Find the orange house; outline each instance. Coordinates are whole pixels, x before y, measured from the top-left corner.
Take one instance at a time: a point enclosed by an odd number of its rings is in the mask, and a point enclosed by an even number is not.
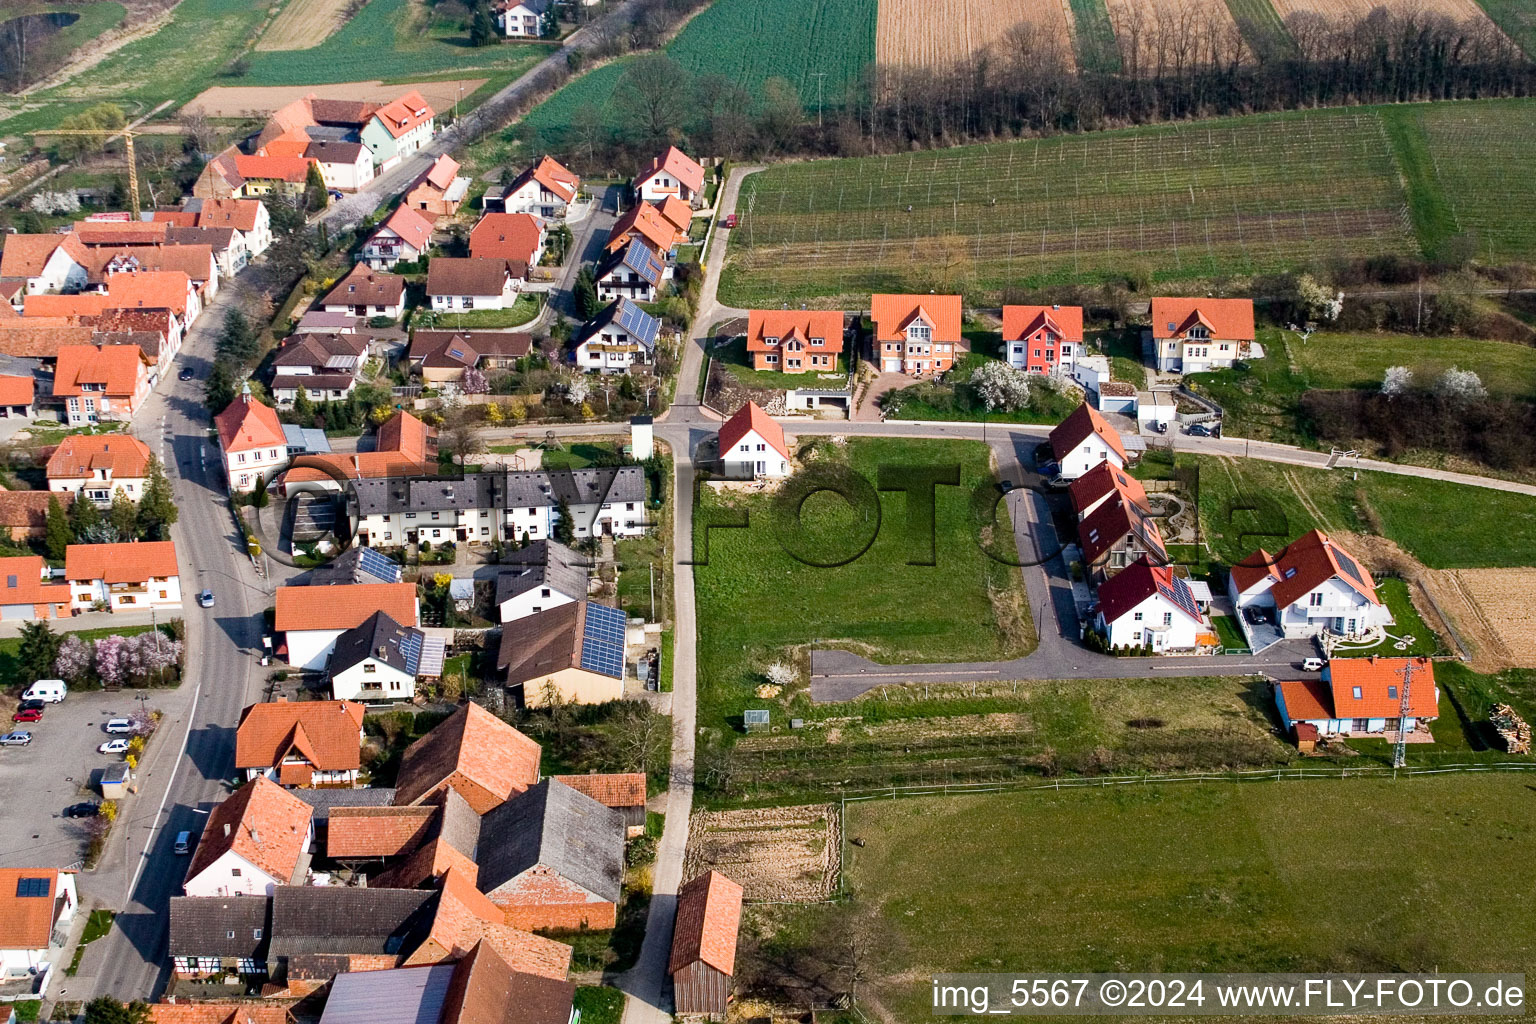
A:
[[[920,295],[874,294],[871,301],[871,318],[874,324],[874,356],[881,372],[895,372],[915,376],[941,373],[951,368],[962,343],[962,297],[958,295]]]
[[[754,369],[796,374],[811,371],[834,372],[844,349],[844,313],[836,311],[779,310],[750,310],[749,314],[746,347]]]
[[[58,351],[53,394],[64,402],[67,421],[72,427],[98,422],[130,420],[151,389],[150,361],[138,345],[64,345]]]
[[[32,619],[65,618],[69,615],[70,589],[66,583],[52,583],[42,558],[38,556],[0,557],[0,609],[5,612],[5,618]]]

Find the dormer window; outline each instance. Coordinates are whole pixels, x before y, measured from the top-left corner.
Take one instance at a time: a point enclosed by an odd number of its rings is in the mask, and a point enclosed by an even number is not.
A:
[[[769,346],[778,346],[780,338],[776,337],[765,338],[765,343]]]
[[[1192,340],[1202,341],[1210,339],[1210,334],[1209,329],[1202,325],[1198,325],[1191,328],[1187,336]]]
[[[822,347],[825,343],[825,338],[814,337],[810,339],[810,344],[814,347]]]
[[[915,322],[907,328],[907,338],[909,342],[918,343],[927,343],[931,341],[932,331],[931,326],[922,322]]]

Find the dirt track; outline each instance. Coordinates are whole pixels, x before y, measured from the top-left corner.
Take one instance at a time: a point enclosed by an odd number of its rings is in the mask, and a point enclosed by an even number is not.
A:
[[[209,117],[239,117],[251,114],[263,115],[310,93],[322,98],[387,102],[414,88],[439,112],[451,111],[462,85],[462,95],[467,97],[486,82],[485,78],[429,82],[385,84],[377,80],[305,86],[241,87],[211,87],[187,103],[186,111],[203,110]]]

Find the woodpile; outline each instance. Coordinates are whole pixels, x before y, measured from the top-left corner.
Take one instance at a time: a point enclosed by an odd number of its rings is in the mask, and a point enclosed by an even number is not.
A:
[[[1496,704],[1490,714],[1490,721],[1501,737],[1509,754],[1529,754],[1531,750],[1531,728],[1512,707],[1506,704]]]

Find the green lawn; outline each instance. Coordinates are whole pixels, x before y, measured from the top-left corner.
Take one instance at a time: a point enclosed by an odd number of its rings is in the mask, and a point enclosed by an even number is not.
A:
[[[53,68],[61,65],[73,51],[121,23],[127,12],[123,5],[112,0],[96,0],[85,3],[30,3],[8,4],[0,13],[0,24],[25,16],[52,13],[71,13],[77,15],[77,19],[50,35],[40,46],[34,43],[27,63],[32,67]],[[33,73],[28,75],[29,81],[35,81],[40,77]]]
[[[833,372],[823,369],[797,374],[752,369],[746,348],[746,337],[737,337],[727,345],[710,349],[710,355],[745,387],[766,390],[790,390],[798,388],[837,385],[846,380],[847,368],[845,359],[839,355],[835,372],[839,376],[837,380],[823,380],[819,374]]]
[[[699,615],[700,725],[734,733],[746,706],[785,707],[787,699],[761,700],[753,693],[771,662],[801,662],[809,645],[844,647],[883,661],[953,661],[1017,656],[1033,646],[1033,634],[1021,596],[1020,573],[985,558],[977,543],[978,525],[969,505],[970,488],[990,485],[989,449],[979,442],[852,439],[845,448],[827,443],[816,449],[827,461],[840,462],[874,482],[882,465],[900,475],[900,467],[960,465],[962,487],[937,487],[934,566],[907,565],[908,558],[924,558],[923,545],[908,542],[905,495],[890,492],[880,496],[880,515],[855,509],[830,494],[815,494],[804,503],[801,530],[789,526],[791,539],[812,561],[829,562],[854,551],[849,542],[879,528],[867,552],[847,564],[825,569],[795,559],[779,545],[767,497],[740,498],[733,504],[751,515],[747,529],[705,529],[706,517],[731,516],[728,501],[707,488],[700,491],[695,517],[695,560],[703,559],[707,537],[708,563],[694,568]]]
[[[596,464],[614,465],[620,453],[620,447],[617,443],[599,442],[568,442],[564,448],[543,450],[540,464],[547,469],[576,469],[587,468]],[[527,444],[490,446],[491,453],[508,454],[529,449]]]
[[[531,292],[518,295],[514,305],[505,309],[481,309],[456,313],[436,312],[431,314],[431,321],[436,328],[443,329],[473,328],[486,329],[498,329],[517,328],[529,323],[538,315],[541,305],[540,294]]]
[[[1343,334],[1318,332],[1305,343],[1290,335],[1287,342],[1289,353],[1308,386],[1315,388],[1357,388],[1374,390],[1380,386],[1386,368],[1399,364],[1411,368],[1419,382],[1426,383],[1453,365],[1477,371],[1491,394],[1536,400],[1536,348],[1519,344],[1459,337],[1438,338],[1385,334]]]
[[[619,1024],[623,1015],[624,993],[617,988],[593,985],[581,985],[576,988],[574,1006],[580,1014],[581,1024]]]
[[[1293,56],[1297,48],[1270,0],[1226,0],[1227,6],[1245,42],[1264,62]]]
[[[1211,620],[1217,634],[1224,648],[1231,649],[1244,649],[1248,648],[1248,643],[1236,621],[1230,616],[1213,614]]]
[[[1392,612],[1395,624],[1387,629],[1388,637],[1373,647],[1335,651],[1335,655],[1341,657],[1362,657],[1376,655],[1385,657],[1428,656],[1447,653],[1445,645],[1438,636],[1424,621],[1412,604],[1407,583],[1398,577],[1384,578],[1376,586],[1378,597]],[[1396,643],[1410,636],[1415,641],[1407,648],[1397,648]]]
[[[104,936],[110,931],[116,913],[103,908],[91,911],[74,952],[71,963],[66,970],[66,975],[73,977],[77,971],[88,944]]]
[[[887,418],[910,420],[948,420],[978,422],[1058,423],[1076,407],[1077,401],[1067,393],[1051,389],[1039,379],[1033,380],[1029,404],[1021,409],[1011,410],[988,409],[970,385],[970,378],[980,367],[999,358],[1000,336],[997,332],[970,330],[964,332],[972,350],[961,356],[942,382],[924,381],[887,395],[881,404]]]
[[[1113,27],[1105,0],[1068,0],[1075,24],[1074,39],[1078,64],[1083,70],[1104,73],[1113,73],[1121,70],[1122,63]]]
[[[1250,460],[1198,459],[1202,532],[1214,556],[1230,564],[1262,545],[1272,551],[1310,529],[1378,532],[1394,541],[1430,568],[1504,567],[1536,565],[1536,503],[1525,495],[1396,474],[1363,471],[1321,470]]]
[[[1156,786],[873,802],[848,807],[847,834],[861,837],[863,846],[846,846],[845,879],[853,897],[841,912],[846,929],[865,936],[873,959],[865,974],[888,1019],[917,1020],[928,1016],[929,974],[950,971],[1525,971],[1536,955],[1536,936],[1526,918],[1536,885],[1527,866],[1536,852],[1536,818],[1509,810],[1529,803],[1528,780],[1515,776],[1453,775],[1410,779]],[[1391,837],[1390,871],[1368,863],[1383,837]],[[1350,908],[1324,912],[1345,894]]]

